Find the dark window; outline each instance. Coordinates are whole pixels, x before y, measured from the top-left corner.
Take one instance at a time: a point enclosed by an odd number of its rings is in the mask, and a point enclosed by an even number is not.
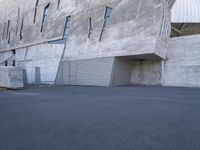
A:
[[[12,55],[15,55],[16,53],[16,51],[14,50],[12,50]]]
[[[89,39],[92,33],[93,27],[92,21],[92,18],[90,16],[89,21],[89,30],[88,37]]]
[[[8,44],[10,44],[10,35],[11,33],[9,31],[8,38]]]
[[[5,61],[5,66],[8,66],[8,61]]]
[[[44,23],[48,22],[47,21],[48,14],[49,10],[50,2],[44,9],[43,18],[41,28],[41,33],[43,30]]]
[[[36,9],[39,3],[39,0],[36,0],[36,1],[35,5]]]
[[[23,32],[24,20],[24,16],[22,19],[20,31],[20,40],[24,39],[23,38]]]
[[[5,21],[3,29],[2,40],[4,39],[6,27],[6,23]]]
[[[33,23],[35,23],[36,19],[38,6],[39,2],[39,0],[36,0],[35,6],[34,17]]]
[[[7,26],[7,30],[6,39],[8,39],[9,33],[10,24],[10,20],[8,20]]]
[[[60,0],[58,0],[57,7],[57,11],[59,8],[60,4]]]
[[[99,41],[101,41],[104,30],[108,25],[109,21],[110,18],[112,14],[112,10],[114,10],[110,7],[106,6],[105,14],[104,17],[104,21],[102,30],[100,36]]]
[[[16,66],[16,61],[14,59],[12,65],[15,66]]]
[[[64,29],[63,38],[68,38],[69,32],[70,32],[71,22],[71,16],[68,16],[66,19],[65,28]]]

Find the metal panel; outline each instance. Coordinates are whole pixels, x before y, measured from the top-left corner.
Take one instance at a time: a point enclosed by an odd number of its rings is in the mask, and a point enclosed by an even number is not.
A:
[[[75,85],[76,85],[77,81],[77,62],[75,61],[71,61],[70,64],[70,69],[69,67],[70,72],[69,81],[70,79],[70,84]]]
[[[172,9],[172,13],[171,17],[172,23],[200,23],[200,0],[176,0],[176,1]]]
[[[101,59],[83,60],[78,61],[77,68],[77,84],[82,85],[86,85],[103,86],[109,86],[110,84],[110,82],[112,71],[113,66],[114,58],[101,58]]]
[[[74,85],[82,85],[101,86],[109,86],[111,81],[112,68],[113,69],[114,58],[99,58],[97,59],[90,59],[82,60],[66,61],[62,62],[60,67],[59,68],[63,70],[58,72],[57,79],[57,81],[61,81],[57,84]]]

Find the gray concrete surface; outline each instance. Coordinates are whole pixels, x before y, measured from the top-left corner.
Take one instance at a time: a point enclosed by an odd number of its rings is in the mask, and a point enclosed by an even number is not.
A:
[[[0,94],[0,149],[3,150],[200,150],[200,89],[190,88],[147,87],[134,87],[130,86],[124,87],[107,88],[101,87],[89,87],[68,86],[64,87],[28,87],[27,90],[2,92]]]
[[[186,36],[175,38],[170,39],[169,44],[167,56],[167,58],[163,65],[163,85],[174,86],[185,86],[200,87],[200,47],[199,43],[200,39],[200,35],[195,35],[191,36]]]
[[[136,85],[161,85],[162,83],[162,62],[158,60],[157,61],[151,60],[137,60],[139,61],[134,61],[133,64],[131,76],[130,83]]]
[[[21,68],[17,67],[6,67],[0,66],[0,87],[8,88],[13,89],[17,89],[22,88],[24,87],[23,80],[23,73]]]

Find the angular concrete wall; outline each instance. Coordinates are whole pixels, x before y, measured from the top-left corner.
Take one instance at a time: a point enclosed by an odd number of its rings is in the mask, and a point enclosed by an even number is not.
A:
[[[0,53],[0,66],[5,66],[5,61],[9,62],[8,63],[8,65],[11,65],[12,64],[12,60],[15,59],[15,56],[13,56],[12,51],[8,51],[6,52]]]
[[[163,85],[174,86],[200,86],[200,43],[199,45],[200,39],[200,35],[196,35],[192,36],[189,36],[174,38],[171,39],[169,43],[169,47],[166,61],[164,61],[163,84]]]
[[[12,89],[16,89],[23,88],[24,84],[23,83],[23,73],[21,68],[15,67],[2,67],[1,65],[0,70],[0,87],[2,87]]]
[[[68,39],[67,49],[65,55],[66,59],[73,60],[106,57],[134,55],[146,55],[144,54],[154,55],[158,57],[165,58],[166,54],[166,47],[165,42],[168,40],[170,32],[170,14],[168,9],[167,0],[97,0],[83,0],[85,1],[77,0],[62,0],[58,8],[58,0],[39,0],[37,8],[36,20],[34,24],[35,5],[37,0],[8,0],[0,2],[0,38],[1,36],[0,45],[0,51],[15,49],[60,39],[62,38],[67,15],[72,17],[71,28]],[[106,6],[112,7],[113,9],[112,15],[108,22],[108,26],[103,30],[105,10]],[[50,2],[47,20],[44,24],[44,28],[42,32],[40,32],[44,10],[45,6]],[[88,32],[89,18],[91,18],[93,28],[90,38],[88,38]],[[20,42],[20,31],[23,26],[22,32],[23,38]],[[101,42],[99,41],[102,31],[103,31]]]
[[[129,58],[125,57],[116,57],[114,61],[113,69],[112,71],[111,86],[115,86],[126,85],[132,84],[130,83],[132,68],[133,64],[133,60]]]
[[[27,83],[30,84],[54,84],[56,77],[60,61],[64,51],[64,44],[52,44],[44,43],[46,44],[41,44],[33,46],[23,48],[15,50],[15,54],[14,55],[12,51],[8,51],[0,53],[0,64],[1,66],[5,66],[5,61],[9,62],[7,63],[8,67],[13,65],[13,60],[15,60],[17,66],[21,68],[26,70]]]

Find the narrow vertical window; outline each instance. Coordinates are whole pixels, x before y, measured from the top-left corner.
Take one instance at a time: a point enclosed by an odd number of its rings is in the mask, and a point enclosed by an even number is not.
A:
[[[90,16],[89,21],[89,30],[88,37],[89,39],[92,33],[93,27],[92,21],[92,18]]]
[[[10,20],[8,20],[7,26],[7,30],[6,39],[8,39],[9,33],[10,24]]]
[[[20,10],[20,8],[18,8],[18,14],[17,18],[16,31],[16,37],[18,33],[19,23]]]
[[[108,24],[108,22],[112,14],[112,10],[114,10],[110,7],[106,7],[106,9],[104,19],[104,26],[105,28]]]
[[[68,16],[66,19],[66,21],[64,29],[63,38],[68,38],[69,32],[70,32],[71,22],[71,16]]]
[[[10,44],[10,35],[11,33],[9,31],[8,38],[8,44]]]
[[[37,22],[36,21],[37,12],[39,1],[40,0],[36,0],[35,6],[34,15],[33,23]]]
[[[104,17],[104,21],[102,29],[100,36],[99,41],[101,41],[104,30],[108,25],[109,21],[110,18],[112,14],[112,10],[114,10],[110,7],[106,6],[105,14]]]
[[[8,66],[8,61],[6,59],[5,63],[5,66]]]
[[[43,19],[42,20],[41,31],[42,33],[43,29],[44,23],[46,23],[48,15],[50,3],[44,8]]]
[[[2,36],[2,40],[4,40],[6,27],[6,22],[4,22],[3,32]]]
[[[58,0],[57,7],[57,11],[59,8],[60,4],[60,0]]]
[[[22,19],[20,31],[20,42],[23,38],[23,33],[24,21],[24,16]]]
[[[17,61],[13,60],[12,65],[15,66],[16,66],[16,62]]]

